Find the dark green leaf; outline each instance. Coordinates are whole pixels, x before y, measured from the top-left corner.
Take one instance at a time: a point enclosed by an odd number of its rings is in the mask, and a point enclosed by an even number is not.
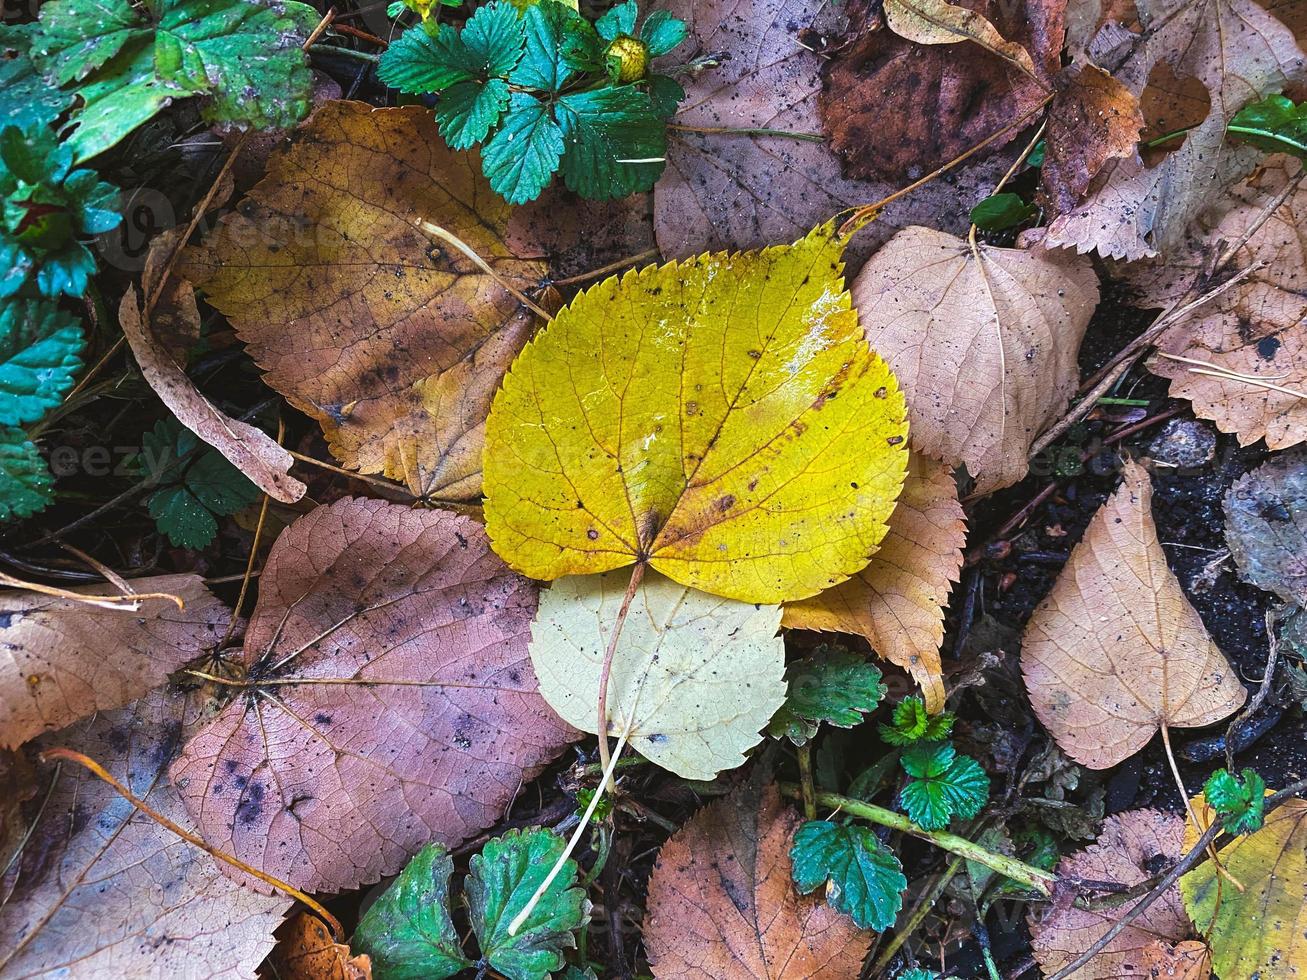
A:
[[[523,87],[548,91],[559,91],[575,72],[565,56],[566,43],[569,36],[592,28],[578,13],[557,0],[541,0],[537,4],[528,8],[524,15],[526,39],[524,56],[510,75],[509,81]]]
[[[148,498],[147,508],[159,531],[167,536],[173,546],[191,549],[201,549],[207,547],[217,534],[218,526],[212,513],[185,486],[174,486],[157,491]]]
[[[603,88],[566,95],[559,101],[559,117],[567,144],[561,168],[567,187],[584,197],[596,200],[605,200],[651,189],[665,167],[666,130],[648,95],[633,84]]]
[[[225,516],[233,514],[254,503],[260,496],[259,490],[252,482],[221,454],[207,447],[195,462],[186,469],[185,485],[201,504],[216,516]]]
[[[511,204],[520,204],[535,199],[549,183],[558,167],[564,146],[563,133],[544,104],[524,93],[514,92],[511,98],[508,114],[495,134],[482,148],[482,168],[493,189]],[[556,0],[544,1],[556,5]]]
[[[12,26],[0,26],[0,119],[23,128],[52,125],[73,102],[74,95],[49,83],[36,68],[28,54],[36,23]]]
[[[899,862],[890,850],[879,842],[871,829],[856,825],[842,825],[827,821],[807,821],[797,830],[791,852],[794,879],[801,893],[808,894],[829,881],[826,897],[832,907],[850,916],[859,927],[882,931],[892,926],[901,907],[901,896],[907,884]]]
[[[1264,803],[1266,788],[1265,782],[1254,770],[1245,768],[1238,778],[1223,768],[1213,773],[1204,786],[1204,793],[1207,803],[1216,811],[1226,832],[1232,834],[1248,834],[1259,830],[1264,824]]]
[[[569,859],[514,936],[508,934],[511,922],[526,905],[562,853],[565,845],[561,837],[545,829],[514,830],[487,843],[481,854],[472,857],[465,888],[471,922],[485,958],[494,969],[511,980],[543,980],[564,966],[563,950],[575,946],[574,932],[588,919],[590,905],[582,889],[575,887],[576,864]]]
[[[493,78],[486,82],[466,81],[453,85],[442,93],[435,113],[440,133],[451,148],[460,150],[467,149],[484,140],[492,127],[496,124],[510,100],[510,92],[507,83],[501,79]]]
[[[461,38],[483,77],[502,77],[511,72],[522,56],[525,42],[525,29],[523,19],[517,10],[508,2],[492,2],[476,11],[463,28]]]
[[[635,0],[624,0],[609,9],[595,24],[598,34],[605,40],[610,42],[623,35],[632,36],[635,32],[635,26],[638,14],[638,7]]]
[[[407,29],[382,55],[377,66],[377,76],[387,86],[409,94],[426,94],[441,91],[457,83],[472,80],[476,77],[476,69],[456,30],[444,28],[433,38],[420,26]]]
[[[21,429],[4,427],[0,431],[0,522],[29,516],[44,508],[50,502],[52,481],[47,465],[38,450]]]
[[[34,40],[32,54],[37,63],[52,74],[58,83],[63,84],[82,79],[92,71],[104,65],[133,40],[144,40],[149,30],[135,7],[127,0],[51,0],[40,6],[38,32]]]
[[[891,745],[902,746],[924,741],[936,741],[946,738],[951,730],[955,716],[947,711],[933,717],[927,713],[923,699],[917,696],[909,696],[894,707],[891,724],[881,724],[878,729],[882,740]]]
[[[435,843],[427,845],[410,860],[398,877],[369,909],[360,922],[351,944],[353,950],[370,955],[375,978],[379,980],[440,980],[454,975],[474,964],[464,954],[450,914],[449,882],[454,864],[444,847]]]
[[[83,333],[75,318],[52,303],[35,300],[10,300],[0,307],[0,425],[11,426],[36,421],[62,401],[62,396],[72,386],[74,374],[83,366],[80,356],[85,344]]]
[[[1038,209],[1022,200],[1016,193],[1005,192],[990,196],[979,203],[970,211],[970,219],[973,224],[986,231],[1000,231],[1015,227],[1035,217],[1038,213]]]
[[[896,980],[939,980],[940,976],[937,972],[921,967],[912,967],[901,972],[897,975]]]
[[[1228,132],[1241,140],[1269,153],[1282,152],[1307,160],[1307,102],[1296,106],[1288,97],[1276,94],[1246,107],[1235,115],[1228,126]]]
[[[679,104],[685,97],[685,92],[679,82],[667,75],[651,74],[646,81],[654,112],[659,118],[666,119],[674,115]]]
[[[681,43],[687,35],[688,29],[686,23],[661,9],[650,14],[641,28],[640,37],[647,45],[651,56],[657,57],[667,54]]]
[[[790,665],[787,671],[787,700],[769,725],[770,734],[787,736],[800,746],[815,734],[818,724],[825,723],[847,728],[860,724],[864,713],[873,710],[886,693],[881,672],[864,658],[843,648],[823,645],[811,655]]]
[[[928,830],[943,830],[953,818],[969,819],[980,811],[988,797],[989,778],[974,759],[960,754],[948,743],[922,743],[906,748],[901,759],[903,768],[913,779],[905,786],[900,795],[905,812],[915,823]]]

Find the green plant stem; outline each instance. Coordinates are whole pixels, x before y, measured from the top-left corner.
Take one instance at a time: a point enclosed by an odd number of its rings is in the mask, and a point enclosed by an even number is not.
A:
[[[965,858],[956,854],[946,868],[920,897],[914,907],[912,913],[901,928],[897,928],[889,942],[877,958],[871,973],[877,975],[886,970],[899,950],[916,931],[934,907],[936,901],[944,891],[948,884],[962,868]]]
[[[944,831],[930,831],[920,827],[904,815],[888,809],[829,792],[816,793],[816,802],[821,805],[839,809],[851,816],[913,835],[947,851],[990,868],[1010,879],[1048,896],[1058,876],[1011,857],[993,852],[963,837]],[[801,796],[801,789],[795,784],[781,784],[782,792],[794,799]]]
[[[1301,157],[1307,156],[1307,145],[1282,134],[1252,127],[1229,125],[1226,132],[1238,135],[1254,136],[1276,141],[1284,146],[1284,151]]]
[[[1172,131],[1152,139],[1143,144],[1145,148],[1153,148],[1181,136],[1184,136],[1196,126],[1188,126],[1177,130]]]
[[[800,776],[800,784],[805,815],[808,820],[815,820],[817,816],[815,789],[813,781],[811,758],[811,742],[809,741],[798,747],[797,752],[797,758]]]

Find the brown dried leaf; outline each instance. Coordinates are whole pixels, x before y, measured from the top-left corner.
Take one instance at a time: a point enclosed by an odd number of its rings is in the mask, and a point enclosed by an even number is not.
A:
[[[1036,436],[1064,410],[1080,379],[1076,354],[1098,299],[1097,279],[1089,261],[1045,252],[982,246],[972,249],[965,240],[928,228],[914,226],[899,233],[870,260],[852,284],[851,292],[870,344],[892,367],[908,399],[911,441],[918,450],[952,464],[965,463],[982,493],[1018,482],[1028,470],[1027,453]]]
[[[430,111],[418,106],[378,110],[358,102],[335,102],[323,106],[300,130],[289,149],[274,156],[266,177],[205,242],[184,257],[184,272],[230,320],[275,389],[321,424],[332,453],[347,467],[399,479],[421,498],[470,499],[480,494],[480,458],[489,403],[504,372],[533,330],[533,314],[455,246],[433,240],[413,224],[420,219],[436,224],[471,247],[504,280],[523,292],[540,284],[547,274],[544,261],[515,252],[503,243],[511,209],[488,188],[475,155],[450,151],[439,136]]]
[[[269,975],[275,980],[372,980],[371,958],[365,954],[353,955],[349,945],[335,943],[328,928],[320,918],[307,912],[300,912],[292,917],[278,930],[277,945],[269,959],[275,970]]]
[[[29,805],[33,815],[43,802],[45,808],[18,864],[17,888],[8,903],[0,907],[0,975],[7,977],[68,976],[93,978],[174,977],[238,980],[249,977],[273,945],[273,932],[291,902],[282,896],[261,896],[220,873],[213,858],[143,815],[100,780],[76,765],[64,764],[47,802],[44,791]],[[164,773],[178,746],[182,727],[182,700],[159,689],[127,708],[106,712],[43,739],[37,747],[65,746],[89,755],[163,816],[189,829],[191,823]]]
[[[941,0],[885,0],[884,6],[886,21],[890,29],[903,38],[923,45],[952,44],[969,40],[1013,65],[1034,79],[1040,80],[1028,51],[1019,44],[1005,40],[993,24],[979,12]]]
[[[817,140],[732,133],[670,131],[666,172],[654,190],[654,220],[658,245],[666,258],[685,258],[707,251],[750,249],[794,240],[848,207],[877,202],[899,188],[901,181],[886,180],[871,182],[845,178],[838,159],[825,144],[818,106],[822,61],[812,50],[815,35],[839,34],[844,22],[835,0],[743,0],[738,4],[661,0],[655,5],[686,21],[691,31],[676,60],[719,54],[719,66],[680,79],[688,94],[673,122],[684,127],[766,129],[816,136]],[[1010,161],[997,157],[953,171],[955,179],[934,182],[888,206],[877,220],[855,236],[845,256],[852,269],[899,228],[921,223],[961,232],[969,226],[969,209],[988,194]]]
[[[535,585],[511,572],[491,550],[482,527],[466,517],[363,499],[345,499],[301,517],[277,540],[263,572],[258,603],[246,632],[243,660],[252,684],[188,742],[171,773],[207,841],[271,874],[312,892],[349,889],[398,871],[408,858],[431,839],[454,846],[499,819],[515,792],[578,735],[554,716],[540,697],[526,648],[538,598]]]
[[[1184,816],[1143,809],[1108,817],[1095,844],[1061,859],[1058,874],[1134,886],[1181,858],[1185,824]],[[1178,884],[1169,889],[1072,977],[1078,980],[1115,980],[1129,977],[1184,976],[1174,970],[1190,958],[1192,929],[1184,909]],[[1081,955],[1137,903],[1138,899],[1117,906],[1091,910],[1058,903],[1049,906],[1041,919],[1034,908],[1029,916],[1033,952],[1045,977],[1054,974]],[[1163,972],[1153,973],[1154,966]]]
[[[1022,669],[1035,714],[1069,756],[1091,769],[1110,768],[1142,749],[1162,727],[1200,727],[1229,716],[1243,704],[1248,694],[1185,596],[1161,549],[1151,511],[1151,481],[1143,466],[1127,462],[1122,485],[1094,517],[1052,589],[1028,622],[1022,645]]]
[[[1166,62],[1177,76],[1197,78],[1206,87],[1212,104],[1204,121],[1158,164],[1148,169],[1136,155],[1104,169],[1085,202],[1051,222],[1045,244],[1132,260],[1171,251],[1181,244],[1189,224],[1225,189],[1249,173],[1261,154],[1253,148],[1229,144],[1224,137],[1228,121],[1244,106],[1307,76],[1307,60],[1288,29],[1253,0],[1138,0],[1139,15],[1147,31],[1115,76],[1138,98],[1143,95],[1155,67]]]
[[[832,980],[857,976],[870,942],[870,933],[860,930],[818,896],[801,896],[792,883],[790,850],[793,833],[802,822],[798,814],[782,804],[776,786],[763,786],[756,777],[729,795],[704,808],[663,845],[649,882],[643,937],[656,980],[699,980],[705,978],[764,980]]]
[[[1065,69],[1056,80],[1056,95],[1049,109],[1045,159],[1042,169],[1043,194],[1050,208],[1057,213],[1068,211],[1075,206],[1094,178],[1108,161],[1133,156],[1144,120],[1137,98],[1123,85],[1106,72],[1091,64],[1076,64]]]
[[[306,491],[305,485],[288,474],[294,458],[264,432],[253,425],[229,417],[199,392],[167,347],[147,324],[134,287],[129,286],[119,306],[119,323],[145,380],[179,421],[205,442],[215,448],[262,490],[277,500],[289,503],[300,499]],[[187,284],[171,295],[177,301],[195,305],[193,292]]]
[[[944,609],[952,584],[958,581],[967,529],[950,466],[913,453],[900,499],[889,521],[889,530],[867,568],[847,581],[812,598],[784,605],[783,627],[835,631],[865,635],[876,653],[910,672],[922,689],[929,712],[943,711],[945,696],[940,651],[944,633]]]
[[[145,599],[139,609],[113,609],[21,590],[0,592],[0,721],[0,746],[16,746],[42,733],[59,729],[94,711],[122,707],[167,680],[168,674],[214,647],[221,639],[231,612],[211,594],[197,575],[183,574],[136,579],[128,583],[139,593],[168,593],[184,599],[183,610],[167,599]],[[103,585],[73,590],[88,594],[104,594]]]
[[[846,173],[853,178],[888,179],[899,185],[941,166],[1036,108],[1051,90],[1050,80],[1060,67],[1065,0],[966,0],[954,9],[969,11],[991,25],[1003,42],[1034,57],[1027,69],[1014,68],[1009,59],[990,52],[921,45],[889,31],[864,31],[833,57],[821,103],[822,120],[834,150],[846,160]],[[1021,130],[1016,127],[990,145],[990,151],[1016,139]],[[894,27],[893,8],[887,4],[886,13]]]

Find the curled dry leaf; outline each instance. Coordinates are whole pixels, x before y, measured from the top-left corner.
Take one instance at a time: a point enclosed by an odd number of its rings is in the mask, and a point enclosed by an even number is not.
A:
[[[1107,817],[1095,844],[1062,859],[1057,868],[1059,875],[1116,883],[1129,888],[1147,880],[1182,857],[1185,817],[1143,808]],[[1178,884],[1169,889],[1084,966],[1071,975],[1078,980],[1115,980],[1126,977],[1168,976],[1174,973],[1172,967],[1186,961],[1191,951],[1187,943],[1193,932],[1183,907]],[[1029,915],[1033,952],[1044,976],[1052,976],[1079,957],[1137,904],[1138,900],[1091,910],[1057,902],[1043,910],[1033,907]],[[1153,975],[1153,966],[1163,971]]]
[[[1200,933],[1208,937],[1214,973],[1224,980],[1247,977],[1262,980],[1295,980],[1307,972],[1307,947],[1302,939],[1307,932],[1307,907],[1302,900],[1307,887],[1307,800],[1291,799],[1267,815],[1263,828],[1249,835],[1240,836],[1217,852],[1222,866],[1245,887],[1241,893],[1217,874],[1210,861],[1202,863],[1179,880],[1185,908]],[[1199,824],[1186,826],[1185,847],[1190,849],[1216,816],[1201,796],[1192,803]]]
[[[1207,726],[1234,713],[1245,701],[1248,694],[1185,596],[1161,549],[1151,511],[1151,482],[1146,470],[1130,461],[1125,465],[1122,485],[1095,515],[1049,594],[1030,619],[1022,643],[1022,668],[1033,708],[1065,753],[1091,769],[1109,768],[1137,753],[1162,728]]]
[[[1016,483],[1028,472],[1028,452],[1037,435],[1064,410],[1079,381],[1077,352],[1098,298],[1097,278],[1088,260],[1033,251],[976,245],[930,228],[914,227],[902,230],[867,263],[850,288],[870,345],[893,367],[907,398],[914,448],[949,463],[966,465],[980,493]]]
[[[214,859],[145,816],[103,782],[80,767],[64,763],[47,801],[45,788],[28,806],[31,817],[41,810],[40,820],[17,862],[17,888],[0,910],[0,974],[9,977],[59,976],[101,978],[202,976],[216,980],[242,980],[251,976],[273,945],[273,931],[292,902],[284,897],[259,895],[221,874]],[[91,756],[161,815],[190,830],[190,822],[165,772],[176,751],[182,731],[182,700],[159,689],[128,707],[102,713],[38,741],[36,748],[67,747]]]
[[[1235,482],[1225,497],[1226,540],[1242,578],[1294,605],[1307,607],[1307,449],[1300,448],[1274,456],[1260,467]]]
[[[848,176],[866,179],[887,179],[899,186],[936,169],[1035,110],[1051,91],[1051,79],[1060,67],[1065,0],[967,0],[956,6],[937,0],[891,0],[885,11],[893,31],[909,25],[913,39],[855,24],[852,38],[833,55],[821,101],[822,122],[835,151],[844,158]],[[933,45],[965,29],[979,43],[979,24],[987,26],[985,51],[917,44],[929,36]],[[1022,130],[1013,128],[989,145],[989,152],[1015,139]],[[920,22],[930,13],[934,22],[926,32]]]
[[[1207,90],[1211,108],[1199,124],[1186,135],[1182,144],[1154,166],[1146,167],[1137,153],[1105,167],[1080,205],[1054,219],[1044,243],[1129,260],[1170,252],[1180,245],[1190,224],[1225,189],[1249,173],[1260,156],[1257,150],[1230,144],[1225,138],[1227,123],[1244,106],[1307,77],[1307,60],[1289,30],[1253,0],[1137,0],[1138,13],[1146,31],[1115,76],[1136,97],[1142,97],[1156,68],[1165,64],[1179,78],[1197,78]]]
[[[262,574],[259,599],[246,633],[243,660],[248,686],[188,742],[170,773],[208,842],[283,880],[310,891],[346,890],[395,872],[428,840],[455,845],[498,819],[513,794],[577,735],[552,714],[539,695],[527,652],[528,631],[537,601],[535,586],[510,572],[492,552],[481,527],[467,518],[437,511],[418,511],[376,500],[346,499],[301,517],[277,540]]]
[[[681,586],[655,573],[647,573],[637,588],[614,653],[606,701],[609,735],[630,731],[630,745],[648,759],[685,778],[707,780],[744,762],[744,753],[761,739],[760,732],[786,697],[784,643],[778,635],[781,608],[721,598]],[[601,575],[565,577],[544,591],[532,630],[531,657],[544,699],[571,725],[594,734],[597,727],[599,686],[604,655],[631,576],[619,570]]]
[[[784,605],[783,625],[788,628],[838,631],[866,636],[876,654],[907,670],[922,688],[927,708],[933,714],[943,710],[945,697],[940,651],[944,633],[944,605],[961,569],[966,532],[965,515],[958,499],[956,483],[948,466],[915,453],[911,456],[901,498],[889,521],[889,531],[869,564],[852,578],[809,599]]]
[[[174,594],[185,602],[183,610],[167,599],[143,599],[139,609],[113,609],[17,589],[0,594],[0,746],[16,746],[41,733],[57,730],[95,711],[122,707],[165,681],[171,672],[206,653],[220,641],[231,614],[224,604],[211,594],[197,575],[183,574],[136,579],[128,582],[136,592]],[[85,594],[104,594],[104,585],[73,590]]]
[[[737,790],[703,809],[663,845],[649,881],[643,936],[655,980],[699,980],[706,977],[740,980],[824,980],[858,976],[872,934],[859,929],[817,896],[801,896],[792,884],[790,849],[794,832],[802,822],[798,814],[782,804],[775,786],[763,786],[756,776]]]
[[[504,379],[487,424],[485,472],[487,530],[498,553],[519,572],[545,580],[645,563],[683,585],[748,602],[773,603],[814,594],[863,568],[883,536],[906,470],[906,412],[893,375],[865,343],[842,280],[843,241],[828,223],[792,245],[739,254],[710,254],[609,279],[578,296],[532,341]]]
[[[1028,51],[1019,44],[1007,41],[982,13],[941,0],[886,0],[884,6],[886,21],[890,29],[903,38],[924,45],[953,44],[969,40],[1013,65],[1037,81],[1039,76]]]
[[[711,56],[716,67],[678,78],[687,90],[669,135],[667,167],[654,192],[656,242],[667,258],[683,258],[709,250],[757,248],[793,239],[848,207],[877,202],[902,186],[898,179],[866,181],[844,176],[839,159],[823,140],[819,105],[823,61],[814,51],[818,39],[841,34],[845,22],[839,5],[831,0],[742,0],[738,3],[706,3],[701,0],[660,0],[654,5],[687,22],[691,34],[676,54],[677,61]],[[849,245],[849,262],[855,265],[900,227],[921,222],[963,233],[969,225],[969,209],[989,193],[1009,161],[995,158],[955,170],[950,181],[936,181],[893,203]],[[739,130],[768,130],[780,135],[750,134]]]
[[[1055,80],[1056,94],[1048,112],[1045,158],[1041,170],[1042,194],[1050,209],[1056,214],[1071,210],[1079,201],[1093,179],[1109,161],[1133,156],[1145,120],[1135,95],[1119,81],[1093,64],[1074,64],[1065,69]]]
[[[332,452],[345,466],[402,480],[419,497],[458,500],[478,496],[485,415],[502,375],[531,333],[534,317],[499,281],[523,291],[540,285],[547,266],[519,240],[514,252],[503,241],[511,209],[490,190],[473,155],[447,150],[429,111],[419,106],[375,110],[363,103],[335,102],[319,109],[287,150],[273,157],[267,176],[199,248],[186,253],[184,271],[229,319],[274,388],[321,424]],[[495,271],[493,277],[450,242],[431,238],[413,223],[430,221],[466,244]]]
[[[349,946],[335,942],[326,924],[319,917],[307,912],[300,912],[289,919],[277,932],[277,945],[269,959],[275,970],[275,980],[372,980],[371,958],[364,954],[354,955]]]

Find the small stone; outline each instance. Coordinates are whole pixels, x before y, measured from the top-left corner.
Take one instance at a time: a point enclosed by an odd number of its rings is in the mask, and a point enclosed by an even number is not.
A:
[[[1208,424],[1197,420],[1174,419],[1168,422],[1150,444],[1148,452],[1155,463],[1179,469],[1198,469],[1211,462],[1215,455],[1216,443],[1216,433]]]

